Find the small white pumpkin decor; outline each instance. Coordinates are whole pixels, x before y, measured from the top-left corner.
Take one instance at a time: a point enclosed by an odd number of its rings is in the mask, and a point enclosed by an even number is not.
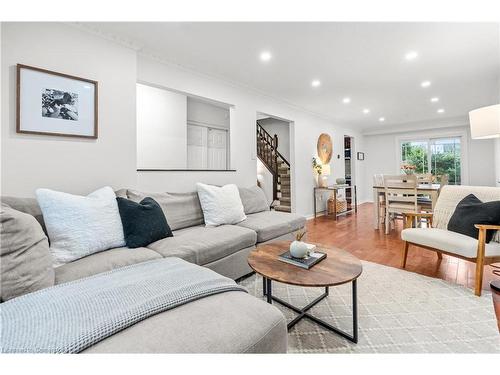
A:
[[[292,257],[299,258],[304,258],[308,256],[309,254],[309,250],[307,245],[305,242],[301,241],[304,236],[306,233],[306,231],[300,231],[295,234],[295,236],[296,240],[291,243],[290,246],[290,253]]]

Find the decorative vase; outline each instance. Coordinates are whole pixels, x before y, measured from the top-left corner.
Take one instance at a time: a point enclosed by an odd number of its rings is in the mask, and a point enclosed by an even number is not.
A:
[[[293,241],[290,245],[290,253],[293,257],[298,258],[305,258],[308,254],[308,249],[307,244],[301,241]]]
[[[327,187],[328,183],[328,177],[323,175],[318,175],[318,187],[325,188],[323,187]]]

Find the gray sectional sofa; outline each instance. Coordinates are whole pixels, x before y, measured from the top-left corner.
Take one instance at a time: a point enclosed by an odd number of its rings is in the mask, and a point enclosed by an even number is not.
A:
[[[59,284],[121,267],[164,257],[177,257],[208,268],[233,279],[238,279],[252,272],[247,263],[248,254],[260,243],[287,238],[292,240],[294,232],[304,227],[306,218],[293,214],[270,211],[262,191],[258,187],[239,189],[247,219],[236,225],[224,225],[217,227],[205,227],[202,210],[196,193],[145,193],[123,188],[115,194],[138,202],[147,196],[154,198],[161,206],[175,235],[153,243],[141,249],[116,248],[94,254],[55,268],[55,283]],[[228,292],[203,298],[146,319],[90,347],[86,352],[234,352],[286,352],[287,340],[286,322],[282,314],[274,307],[248,294],[239,292]],[[17,210],[33,215],[43,227],[43,216],[35,199],[3,197],[2,202]]]

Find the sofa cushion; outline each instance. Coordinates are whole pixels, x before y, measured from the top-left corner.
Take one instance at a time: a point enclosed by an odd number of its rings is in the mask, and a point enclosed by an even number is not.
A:
[[[134,264],[156,259],[161,259],[160,255],[154,251],[146,248],[139,248],[131,249],[124,247],[120,247],[97,253],[88,256],[66,264],[55,269],[55,282],[58,284],[71,281],[114,269]]]
[[[167,222],[164,214],[158,203],[153,199],[149,197],[145,198],[139,203],[120,197],[116,197],[124,232],[125,240],[127,247],[132,248],[142,247],[166,237],[172,237],[172,232]]]
[[[434,209],[433,220],[433,227],[446,230],[449,220],[453,214],[458,203],[469,194],[473,194],[483,202],[495,201],[500,200],[500,187],[476,186],[452,185],[447,185],[442,188]],[[492,241],[500,242],[500,231],[497,231]]]
[[[269,210],[269,204],[263,190],[259,186],[255,186],[248,188],[244,188],[238,187],[240,196],[244,209],[246,215],[250,214]]]
[[[255,245],[257,236],[254,231],[241,227],[230,225],[222,225],[217,227],[209,227],[201,226],[186,228],[181,230],[175,231],[173,237],[166,238],[148,245],[147,247],[156,251],[164,257],[176,256],[188,261],[201,265],[212,262],[225,257],[242,249]]]
[[[94,253],[125,245],[123,230],[115,194],[111,187],[103,187],[86,196],[79,196],[47,189],[36,189],[37,199],[42,210],[50,241],[50,249],[57,266],[73,261]]]
[[[283,315],[277,308],[258,299],[246,293],[236,292],[227,292],[206,297],[158,314],[129,327],[101,341],[82,353],[285,353],[287,348],[287,336],[286,321]]]
[[[173,231],[180,229],[199,225],[204,223],[203,214],[197,192],[185,193],[149,193],[128,189],[127,188],[125,197],[138,203],[147,197],[151,197],[160,205],[171,228]],[[119,196],[124,197],[125,191],[122,189],[115,193]]]
[[[248,215],[246,219],[237,225],[254,230],[257,234],[257,241],[258,243],[267,241],[298,230],[305,226],[306,219],[302,216],[290,213],[271,211],[266,211]]]
[[[41,209],[36,199],[34,198],[24,198],[4,196],[0,198],[3,203],[18,211],[29,214],[35,217],[35,218],[40,224],[45,234],[47,235],[47,233]]]
[[[452,216],[449,221],[447,229],[459,233],[478,239],[480,230],[475,227],[476,224],[495,225],[500,225],[500,200],[496,201],[484,202],[480,201],[474,194],[470,194],[459,202]],[[489,229],[486,233],[486,243],[490,242],[496,232]]]
[[[406,241],[441,250],[454,254],[457,254],[469,258],[477,258],[477,252],[478,240],[468,236],[458,233],[442,229],[434,228],[409,228],[403,230],[401,233],[401,238]],[[485,256],[500,256],[500,244],[495,242],[491,242],[485,246]]]
[[[217,186],[200,183],[197,183],[196,185],[201,206],[203,211],[205,224],[208,226],[217,226],[227,224],[237,224],[246,218],[246,217],[237,186],[233,184],[225,185],[221,187]]]
[[[0,210],[0,242],[1,290],[1,300],[5,301],[9,299],[54,285],[54,278],[53,261],[49,249],[48,240],[36,219],[30,215],[16,210],[2,203]]]

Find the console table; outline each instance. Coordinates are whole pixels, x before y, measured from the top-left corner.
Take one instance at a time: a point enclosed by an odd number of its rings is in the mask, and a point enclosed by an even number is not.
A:
[[[353,212],[357,212],[357,200],[356,185],[332,185],[334,186],[322,187],[314,187],[313,191],[314,217],[317,218],[317,207],[316,200],[318,191],[319,192],[329,191],[333,192],[334,202],[335,200],[333,216],[336,221],[338,216],[345,215]],[[341,212],[337,212],[337,206],[336,202],[339,190],[345,190],[345,197],[347,201],[347,210]],[[328,216],[328,208],[325,215]]]

